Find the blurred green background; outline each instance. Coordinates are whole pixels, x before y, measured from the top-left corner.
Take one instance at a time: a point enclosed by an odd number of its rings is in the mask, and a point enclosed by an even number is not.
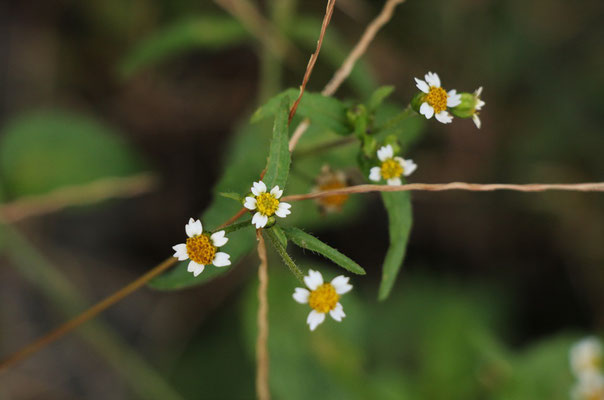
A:
[[[77,207],[0,226],[0,355],[9,354],[128,282],[171,254],[171,246],[183,240],[183,224],[211,204],[212,187],[227,168],[232,144],[267,127],[247,124],[255,107],[284,88],[298,86],[317,37],[325,3],[288,0],[249,1],[273,23],[276,53],[214,2],[127,0],[54,2],[9,2],[0,4],[0,201],[9,204],[68,185],[88,183],[101,178],[153,173],[159,184],[144,195]],[[271,389],[276,399],[566,399],[573,381],[567,363],[569,345],[582,335],[604,331],[604,197],[599,194],[563,193],[532,194],[510,193],[413,193],[414,224],[405,265],[392,296],[383,303],[376,300],[382,259],[388,243],[386,215],[377,195],[347,204],[346,214],[330,216],[311,231],[364,266],[368,276],[351,278],[356,289],[342,299],[347,316],[341,325],[329,320],[311,334],[305,324],[307,309],[290,299],[297,282],[272,254],[270,261],[270,313]],[[599,1],[548,1],[411,0],[400,6],[337,96],[360,101],[379,85],[395,85],[392,103],[404,107],[415,92],[413,77],[437,71],[446,87],[469,91],[484,85],[483,127],[479,132],[468,119],[445,126],[429,120],[421,140],[408,155],[419,165],[412,182],[600,182],[604,174],[604,97],[603,4]],[[255,296],[257,259],[253,256],[209,284],[171,293],[142,289],[94,321],[0,376],[0,399],[245,399],[254,397]],[[380,1],[338,0],[323,51],[307,88],[319,92],[384,2]],[[341,272],[322,259],[293,251],[302,267],[320,268],[329,279]],[[292,179],[304,180],[311,171],[292,171]],[[261,141],[251,151],[267,153]]]

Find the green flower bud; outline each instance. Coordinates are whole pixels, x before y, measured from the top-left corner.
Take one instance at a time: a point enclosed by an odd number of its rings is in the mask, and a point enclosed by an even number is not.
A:
[[[473,118],[476,113],[480,110],[485,103],[480,98],[482,91],[482,86],[473,93],[460,93],[461,97],[461,102],[457,107],[450,108],[450,112],[456,117],[461,118]]]
[[[422,92],[418,92],[412,99],[411,101],[411,105],[412,109],[418,113],[419,113],[420,109],[421,106],[424,101],[426,94]]]

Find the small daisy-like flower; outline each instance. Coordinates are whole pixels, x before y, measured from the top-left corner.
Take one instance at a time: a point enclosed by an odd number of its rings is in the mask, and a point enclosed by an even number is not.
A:
[[[582,377],[575,385],[571,391],[571,398],[574,400],[604,400],[604,376],[597,374],[589,374],[589,375]]]
[[[575,376],[580,377],[586,374],[597,374],[603,366],[603,351],[601,342],[596,337],[587,337],[574,344],[570,350],[570,364]]]
[[[450,107],[455,107],[461,103],[461,96],[454,89],[447,92],[441,86],[440,78],[436,73],[428,72],[425,76],[425,81],[417,78],[415,78],[417,88],[425,94],[423,97],[419,112],[429,120],[433,115],[440,122],[445,124],[452,122],[453,116],[446,110]]]
[[[350,291],[353,287],[348,283],[349,278],[342,275],[336,277],[329,283],[324,283],[323,278],[321,273],[310,269],[308,275],[304,277],[304,281],[308,289],[304,288],[296,288],[293,296],[294,300],[301,304],[308,304],[312,310],[309,314],[307,319],[307,323],[312,331],[325,320],[325,316],[328,312],[333,319],[339,322],[345,317],[342,305],[339,302],[340,296]]]
[[[249,196],[245,198],[244,207],[252,211],[257,210],[252,219],[252,223],[259,229],[265,227],[270,216],[276,215],[279,217],[284,218],[292,212],[290,210],[291,206],[289,203],[281,202],[279,200],[283,194],[283,190],[280,190],[279,185],[272,188],[270,192],[267,192],[267,188],[263,181],[254,182],[251,190],[253,197]]]
[[[174,256],[180,261],[191,259],[187,267],[188,272],[192,272],[196,278],[204,270],[205,265],[212,264],[217,267],[227,266],[231,264],[230,255],[226,253],[217,251],[228,242],[224,229],[210,235],[203,233],[203,228],[200,220],[195,220],[190,217],[189,223],[185,226],[185,230],[188,237],[186,243],[173,246],[175,252]]]
[[[316,186],[312,188],[312,192],[318,192],[345,188],[349,186],[347,180],[346,174],[342,170],[333,171],[328,165],[324,165],[322,168],[320,173],[316,180]],[[331,212],[339,212],[350,197],[344,193],[320,198],[315,200],[322,212],[330,213]]]
[[[480,96],[481,96],[483,88],[481,85],[474,93],[475,103],[474,112],[472,116],[472,119],[478,129],[482,128],[481,127],[481,121],[479,117],[479,112],[485,104],[485,102],[481,100]]]
[[[401,157],[394,157],[394,152],[391,145],[386,145],[377,150],[377,156],[381,163],[380,167],[374,167],[370,169],[369,179],[373,181],[378,182],[383,179],[387,181],[388,185],[402,185],[401,176],[408,176],[416,170],[417,166],[412,160],[406,160]]]

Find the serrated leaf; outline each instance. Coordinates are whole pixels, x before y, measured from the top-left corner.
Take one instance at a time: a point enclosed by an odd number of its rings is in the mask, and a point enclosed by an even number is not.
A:
[[[394,90],[394,86],[382,86],[377,89],[372,93],[367,102],[367,108],[369,112],[373,112],[382,104],[385,99],[391,95]]]
[[[348,108],[346,104],[334,98],[315,93],[306,92],[301,100],[297,109],[297,115],[303,117],[309,118],[311,122],[330,130],[341,135],[346,135],[352,133],[352,129],[349,125],[346,113]],[[252,124],[274,115],[278,110],[283,98],[289,97],[290,101],[288,105],[291,107],[299,94],[299,89],[288,89],[270,99],[253,114],[251,120]]]
[[[193,20],[189,19],[181,21],[160,30],[142,41],[124,58],[119,67],[121,76],[127,78],[140,70],[193,49],[203,49],[214,50],[236,45],[244,42],[252,37],[239,22],[229,17],[218,15],[200,17]]]
[[[389,296],[403,262],[405,255],[412,225],[412,214],[410,192],[381,192],[382,199],[388,215],[389,225],[389,238],[390,243],[385,258],[382,269],[382,278],[379,290],[379,299],[384,300]]]
[[[138,155],[120,138],[120,133],[90,117],[69,112],[54,110],[56,111],[41,111],[25,114],[12,120],[2,131],[0,143],[0,175],[3,179],[2,184],[8,198],[44,194],[64,186],[86,184],[102,178],[126,176],[141,172],[143,163]]]
[[[291,161],[291,156],[288,145],[289,139],[288,117],[289,113],[289,99],[287,96],[281,99],[279,107],[276,113],[273,129],[273,135],[270,146],[269,152],[269,156],[265,174],[263,180],[269,190],[276,186],[284,189],[286,185]]]
[[[317,238],[305,232],[298,228],[292,227],[282,227],[283,230],[288,239],[300,247],[320,254],[334,262],[334,263],[351,272],[356,274],[363,275],[367,274],[361,266],[351,259],[330,246],[324,243]]]

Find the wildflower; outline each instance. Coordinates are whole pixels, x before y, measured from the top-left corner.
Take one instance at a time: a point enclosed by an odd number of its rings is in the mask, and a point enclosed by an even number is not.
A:
[[[279,217],[284,218],[292,212],[290,210],[291,204],[279,201],[284,191],[280,190],[279,186],[275,186],[271,191],[267,193],[267,186],[261,181],[257,182],[254,182],[251,191],[253,195],[245,198],[244,207],[250,210],[257,210],[252,219],[252,223],[256,226],[257,229],[265,227],[272,216],[276,215]]]
[[[597,374],[590,374],[580,379],[577,383],[576,383],[571,391],[571,398],[574,400],[604,400],[604,376]]]
[[[479,112],[485,104],[485,103],[480,97],[483,89],[481,85],[474,93],[474,99],[475,103],[474,110],[472,117],[473,121],[478,129],[482,128],[481,127],[481,121],[479,117]]]
[[[482,89],[484,88],[480,87],[472,93],[460,93],[461,99],[460,103],[456,106],[450,109],[451,114],[456,117],[463,118],[471,118],[476,126],[479,130],[481,126],[481,121],[479,117],[479,112],[486,103],[481,99]]]
[[[434,115],[438,121],[445,124],[452,122],[452,116],[446,109],[457,106],[461,103],[461,97],[454,89],[447,92],[442,88],[439,76],[435,73],[429,72],[425,75],[425,81],[417,78],[415,78],[417,88],[425,94],[421,96],[421,105],[418,112],[429,119]]]
[[[582,375],[598,373],[599,369],[603,366],[603,351],[601,342],[596,337],[587,337],[574,344],[570,350],[570,361],[571,367],[576,376],[580,378]]]
[[[347,178],[344,172],[339,170],[333,171],[328,165],[324,165],[322,168],[320,173],[316,180],[316,185],[312,190],[312,192],[328,191],[329,190],[342,189],[348,187]],[[316,202],[319,206],[322,212],[339,212],[347,201],[349,196],[345,194],[334,195],[316,199]]]
[[[231,264],[230,255],[226,253],[217,251],[228,242],[224,229],[210,235],[203,232],[201,221],[190,218],[189,223],[185,226],[185,230],[188,237],[186,243],[173,246],[175,252],[174,256],[180,261],[190,259],[187,270],[197,276],[204,270],[205,265],[212,264],[217,267],[227,266]]]
[[[412,160],[405,160],[401,157],[394,157],[394,152],[391,145],[386,145],[377,150],[377,156],[381,163],[379,167],[374,167],[370,169],[369,179],[373,181],[378,182],[383,179],[387,181],[388,185],[402,185],[401,176],[408,176],[416,170],[417,166]]]
[[[296,288],[293,297],[296,302],[303,304],[308,304],[312,310],[309,314],[307,319],[307,323],[312,331],[325,320],[325,314],[329,312],[332,318],[339,322],[345,317],[342,306],[339,302],[340,295],[344,294],[351,290],[353,286],[348,283],[349,278],[342,275],[336,277],[329,283],[324,283],[323,278],[321,273],[310,269],[308,275],[304,277],[304,281],[309,290],[302,288]]]

